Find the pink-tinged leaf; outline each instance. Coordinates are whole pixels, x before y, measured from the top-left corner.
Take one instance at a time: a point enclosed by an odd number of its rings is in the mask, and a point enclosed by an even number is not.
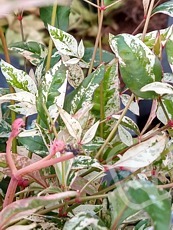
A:
[[[82,132],[82,129],[80,123],[74,118],[64,110],[62,108],[58,107],[59,108],[59,112],[62,119],[63,120],[70,135],[76,139],[78,141],[80,141],[81,136]]]
[[[35,158],[31,159],[26,156],[21,155],[17,154],[12,154],[13,159],[15,163],[17,169],[20,169],[33,163],[37,161],[38,159],[39,158]],[[23,178],[30,178],[34,179],[37,183],[44,187],[47,187],[47,184],[45,180],[42,176],[39,171],[33,171]],[[11,176],[11,172],[6,162],[6,153],[0,153],[0,172],[10,177]]]
[[[95,135],[100,122],[101,121],[97,121],[84,135],[84,137],[82,139],[81,144],[86,144],[90,142],[94,137]]]
[[[28,230],[36,228],[37,224],[35,223],[33,223],[29,225],[15,225],[7,228],[6,230]]]
[[[54,206],[53,205],[60,200],[62,201],[64,199],[72,197],[76,197],[78,194],[77,192],[73,191],[66,191],[68,192],[64,192],[56,194],[46,196],[34,197],[17,201],[12,203],[3,209],[0,213],[0,229],[4,229],[13,222],[29,216],[34,213],[39,209],[45,206],[50,205]]]
[[[111,168],[119,168],[119,167],[130,170],[131,171],[135,171],[139,169],[147,166],[156,160],[160,155],[163,151],[165,147],[167,141],[167,137],[165,133],[162,134],[158,135],[157,135],[141,143],[140,143],[126,151],[119,161],[118,161],[112,166],[106,166],[110,169]]]
[[[3,15],[14,11],[15,10],[32,8],[33,7],[38,7],[46,5],[47,7],[48,3],[50,5],[55,3],[59,5],[70,5],[72,0],[48,0],[50,1],[44,0],[24,0],[26,1],[20,0],[12,0],[14,1],[8,0],[1,0],[0,15],[0,17],[5,16]]]

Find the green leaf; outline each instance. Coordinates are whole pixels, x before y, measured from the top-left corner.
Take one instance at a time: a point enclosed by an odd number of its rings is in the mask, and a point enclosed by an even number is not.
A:
[[[21,219],[29,216],[36,212],[39,209],[43,207],[48,205],[50,207],[51,204],[52,206],[59,202],[61,199],[61,201],[64,199],[77,196],[77,192],[71,191],[66,191],[68,192],[64,192],[56,194],[30,198],[16,201],[5,207],[0,213],[0,229],[6,229],[7,226],[14,221],[21,220]]]
[[[47,55],[47,48],[43,44],[31,41],[29,42],[20,42],[14,43],[10,45],[10,50],[14,51],[22,55],[23,56],[34,65],[36,66],[40,64],[45,58]]]
[[[90,48],[86,48],[85,51],[84,55],[82,59],[87,63],[90,63],[91,61],[94,49],[95,48],[88,47]],[[102,50],[102,61],[106,63],[108,63],[114,59],[114,55],[111,53],[105,50]],[[96,66],[100,65],[100,53],[99,49],[97,49],[95,58],[94,63],[94,67],[98,67]]]
[[[168,62],[172,70],[173,70],[173,36],[170,36],[166,44],[166,51]]]
[[[18,139],[21,144],[27,149],[30,151],[35,153],[41,156],[45,156],[46,155],[48,151],[46,146],[45,145],[41,136],[36,136],[32,137],[19,137]]]
[[[116,190],[108,194],[109,201],[112,206],[112,218],[113,220],[112,225],[112,229],[118,229],[118,226],[128,217],[134,214],[140,210],[146,211],[153,221],[154,229],[158,230],[169,229],[170,225],[171,217],[171,204],[169,194],[163,190],[159,190],[155,185],[148,181],[131,180],[123,185],[119,186]]]
[[[70,7],[68,6],[58,6],[57,8],[55,22],[55,27],[56,27],[64,31],[67,31],[69,25],[69,21]],[[51,6],[46,6],[48,7],[44,7],[40,8],[40,17],[45,24],[51,24],[52,12],[53,7]]]
[[[78,88],[77,88],[69,94],[67,96],[65,102],[65,110],[68,111],[73,114],[83,106],[84,106],[85,103],[91,103],[93,96],[93,94],[97,87],[98,87],[104,76],[104,66],[102,65],[99,67],[93,72],[83,80],[83,81]]]
[[[140,89],[147,84],[157,81],[161,81],[162,75],[162,70],[160,62],[151,50],[139,39],[129,34],[123,34],[116,36],[110,35],[109,42],[112,49],[119,61],[120,71],[123,80],[127,87],[136,95],[140,97],[149,99],[150,98],[156,98],[158,95],[153,92],[141,92]]]
[[[17,69],[11,65],[6,62],[2,60],[0,64],[2,73],[5,77],[8,83],[12,86],[13,86],[16,91],[24,91],[29,92],[35,95],[36,95],[37,91],[37,88],[35,83],[30,76],[25,73],[24,71]]]
[[[141,91],[144,92],[153,91],[155,92],[159,95],[168,94],[173,94],[173,86],[169,85],[171,84],[160,82],[155,82],[148,84],[141,88]]]
[[[63,230],[76,230],[74,229],[83,230],[90,230],[88,229],[97,230],[108,230],[104,223],[100,218],[95,215],[89,214],[91,213],[86,213],[86,211],[79,213],[75,216],[65,223]]]
[[[168,1],[166,2],[162,4],[161,4],[155,8],[152,12],[152,16],[153,15],[157,13],[161,13],[171,16],[169,17],[173,17],[173,3],[172,1]]]

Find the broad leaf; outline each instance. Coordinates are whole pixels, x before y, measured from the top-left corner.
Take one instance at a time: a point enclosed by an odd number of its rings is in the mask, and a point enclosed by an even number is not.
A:
[[[30,103],[31,105],[35,105],[35,96],[33,94],[29,92],[21,91],[22,92],[7,94],[0,97],[0,103],[9,102],[7,101],[13,100],[17,101]]]
[[[63,230],[75,229],[82,230],[87,229],[108,230],[108,229],[104,224],[104,223],[100,218],[95,215],[93,215],[84,211],[84,212],[79,213],[75,216],[65,223]]]
[[[158,6],[152,11],[152,15],[156,14],[157,13],[161,13],[171,16],[169,17],[173,17],[173,3],[172,1],[168,1],[164,3],[163,3]]]
[[[93,72],[83,80],[83,81],[78,88],[77,87],[74,91],[67,95],[65,102],[65,109],[71,113],[73,114],[82,107],[86,104],[91,103],[93,96],[94,91],[97,89],[104,76],[104,66],[102,65],[99,67]]]
[[[0,137],[9,137],[9,135],[11,131],[11,127],[5,120],[1,119],[0,120]]]
[[[157,159],[160,156],[164,149],[166,144],[167,139],[166,134],[160,134],[162,135],[157,135],[145,141],[134,146],[125,152],[123,156],[121,157],[119,161],[118,161],[112,166],[107,166],[110,168],[117,168],[121,167],[125,169],[127,169],[131,171],[135,171],[139,169],[147,166]]]
[[[156,92],[159,95],[169,94],[173,94],[173,86],[169,85],[171,84],[160,82],[155,82],[148,84],[141,88],[142,93],[143,92],[152,91]]]
[[[141,210],[146,211],[151,218],[155,229],[160,230],[169,229],[170,225],[171,211],[171,207],[169,195],[166,191],[160,190],[153,184],[148,181],[131,180],[131,181],[121,185],[116,189],[112,192],[108,194],[109,203],[111,204],[112,208],[112,229],[118,229],[118,226],[128,217],[136,213]]]
[[[47,49],[43,44],[35,42],[31,42],[32,41],[28,42],[18,42],[10,45],[10,50],[14,51],[22,55],[23,56],[34,65],[36,66],[40,64],[45,58],[47,55]]]
[[[19,102],[21,103],[17,103],[14,105],[9,105],[8,107],[12,110],[18,114],[21,114],[26,116],[27,117],[29,116],[37,113],[36,106],[27,102]]]
[[[21,144],[27,149],[31,152],[35,153],[41,156],[45,156],[48,152],[47,148],[44,143],[41,136],[33,136],[31,137],[19,137],[18,139]]]
[[[37,88],[34,81],[32,79],[29,75],[27,75],[24,71],[17,69],[11,65],[6,62],[2,60],[1,59],[0,67],[1,65],[1,70],[7,81],[11,86],[13,86],[17,93],[19,91],[24,91],[29,92],[35,95],[37,92]]]
[[[60,54],[72,56],[79,57],[78,50],[78,44],[76,39],[71,35],[61,30],[50,25],[48,25],[48,30],[53,41],[56,47],[56,48]]]
[[[69,23],[70,6],[58,6],[57,8],[55,22],[55,27],[56,27],[64,31],[67,31]],[[51,6],[46,6],[48,7],[44,7],[40,8],[40,17],[45,24],[51,24],[52,13],[53,7]]]
[[[171,73],[164,73],[162,81],[166,83],[168,83],[173,84],[173,74]]]
[[[49,208],[51,204],[52,206],[59,201],[68,198],[77,196],[77,192],[72,191],[69,191],[65,192],[52,195],[36,197],[20,200],[17,201],[12,203],[5,208],[0,212],[0,227],[1,229],[5,228],[9,225],[14,221],[21,220],[21,219],[26,217],[29,216],[34,213],[39,209],[45,206],[49,205]]]
[[[144,93],[139,90],[147,84],[157,81],[161,81],[162,75],[162,70],[160,62],[151,50],[139,39],[129,34],[123,34],[115,36],[110,34],[109,41],[110,45],[112,49],[119,61],[120,71],[123,80],[127,87],[136,95],[143,98],[154,98],[158,95],[153,92],[146,92]]]

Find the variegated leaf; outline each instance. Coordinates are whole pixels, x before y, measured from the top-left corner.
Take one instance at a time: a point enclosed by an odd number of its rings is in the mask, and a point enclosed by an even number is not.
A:
[[[59,108],[59,112],[61,117],[65,124],[67,129],[71,136],[75,138],[78,141],[80,141],[82,132],[82,129],[80,123],[74,118],[64,110],[62,108],[58,107]]]
[[[78,52],[78,44],[76,39],[71,35],[70,34],[63,31],[50,25],[48,25],[48,30],[53,41],[56,47],[56,48],[60,54],[72,56],[79,57]]]
[[[141,40],[134,36],[129,34],[122,34],[115,36],[110,33],[109,41],[111,48],[117,57],[119,62],[120,72],[123,80],[126,85],[126,87],[130,89],[133,93],[139,97],[146,98],[148,99],[158,97],[158,95],[154,92],[141,92],[140,89],[147,84],[157,81],[161,81],[162,75],[162,71],[161,64],[158,58],[154,54]]]
[[[36,66],[39,65],[42,60],[46,57],[48,52],[46,46],[40,43],[30,41],[28,42],[18,42],[10,45],[10,50],[14,51],[22,55],[23,56],[34,65]]]
[[[118,132],[120,139],[125,145],[130,146],[133,144],[133,140],[132,136],[129,131],[128,131],[121,125],[119,125],[118,128]]]
[[[135,114],[139,116],[139,106],[137,102],[136,101],[132,101],[129,107],[129,110]],[[127,94],[124,94],[120,95],[121,100],[124,106],[126,106],[130,99],[130,96]]]
[[[22,92],[15,93],[9,94],[4,95],[0,97],[0,103],[6,102],[12,100],[23,102],[27,102],[32,104],[35,105],[35,101],[36,97],[31,93],[22,91]]]
[[[160,82],[154,82],[149,84],[148,84],[141,88],[141,90],[142,92],[153,91],[160,95],[167,94],[173,94],[173,86],[169,85],[171,84]]]
[[[16,91],[17,92],[22,91],[29,92],[35,95],[37,94],[37,88],[35,83],[30,76],[25,73],[25,72],[14,67],[6,62],[2,60],[1,59],[0,67],[1,65],[1,70],[7,81],[11,86],[13,86]]]
[[[83,145],[88,143],[93,139],[95,135],[100,122],[101,121],[97,121],[84,135],[82,139],[81,144],[83,144]]]
[[[26,102],[19,102],[21,103],[17,103],[14,105],[9,105],[8,107],[15,112],[19,114],[25,115],[26,117],[37,113],[36,106],[30,103]]]

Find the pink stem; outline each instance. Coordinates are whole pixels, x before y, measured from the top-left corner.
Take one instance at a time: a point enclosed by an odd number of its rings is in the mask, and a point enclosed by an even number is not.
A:
[[[50,166],[60,162],[66,161],[70,159],[74,158],[74,154],[71,152],[69,152],[64,155],[60,157],[51,159],[46,161],[45,160],[43,161],[41,160],[25,167],[26,168],[22,168],[17,171],[14,176],[17,178],[19,178],[25,175],[34,171],[36,171]]]
[[[11,148],[13,139],[14,138],[10,136],[7,142],[6,149],[6,159],[12,174],[13,176],[17,171],[17,170],[12,157]]]
[[[14,198],[18,182],[18,180],[14,177],[12,176],[9,184],[8,187],[5,197],[5,199],[3,203],[3,208],[5,208],[8,204],[12,203]]]

